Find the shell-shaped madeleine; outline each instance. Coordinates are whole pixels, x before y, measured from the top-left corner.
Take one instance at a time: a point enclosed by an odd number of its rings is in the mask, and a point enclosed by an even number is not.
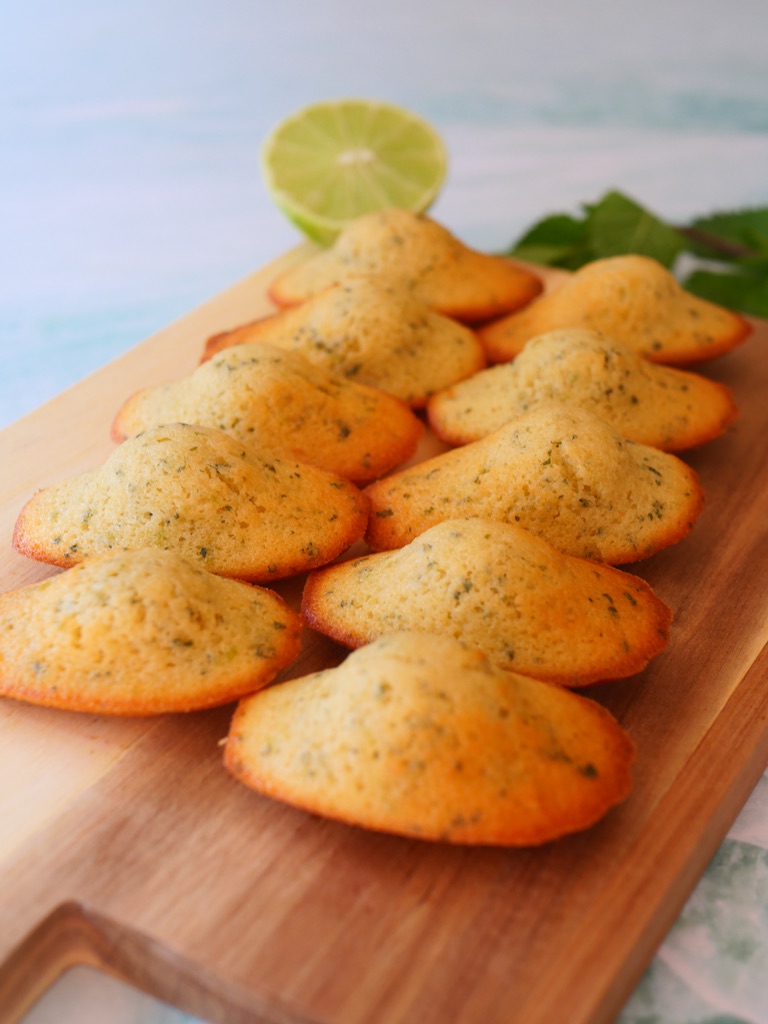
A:
[[[290,306],[303,302],[333,284],[355,275],[377,275],[400,280],[430,308],[465,322],[478,322],[520,308],[541,292],[543,283],[527,268],[501,257],[484,253],[467,246],[441,225],[427,216],[400,209],[387,209],[363,215],[343,230],[331,248],[315,253],[280,275],[270,288],[270,297],[280,306]]]
[[[463,444],[480,439],[517,416],[552,401],[583,406],[613,425],[625,438],[668,451],[680,451],[706,442],[720,435],[738,414],[729,388],[700,374],[650,362],[647,358],[595,331],[577,328],[548,332],[531,339],[514,361],[495,365],[434,395],[427,406],[431,426],[442,439],[452,444]]]
[[[364,492],[372,503],[366,540],[374,550],[401,547],[439,521],[458,518],[485,518],[520,524],[566,553],[614,564],[638,561],[685,537],[703,507],[703,495],[694,470],[674,455],[624,439],[612,426],[583,408],[552,404],[518,417],[483,439],[449,451],[372,484]]]
[[[276,594],[256,586],[211,575],[172,552],[143,549],[97,555],[50,579],[0,595],[0,694],[25,701],[66,710],[123,715],[145,715],[196,710],[227,703],[264,687],[300,653],[301,620]]]
[[[152,547],[176,551],[199,566],[217,574],[264,583],[302,572],[331,560],[362,537],[367,520],[367,500],[350,481],[317,468],[261,454],[218,430],[185,424],[170,424],[141,433],[114,450],[103,465],[38,491],[23,507],[15,526],[13,541],[16,550],[38,560],[68,568],[85,557],[118,548]]]
[[[367,555],[317,570],[308,575],[301,608],[308,625],[349,647],[358,647],[388,632],[418,630],[455,637],[484,651],[497,667],[573,687],[636,674],[667,646],[671,613],[644,581],[623,571],[565,554],[517,525],[482,519],[449,520],[431,527],[403,548]]]
[[[653,259],[638,255],[627,255],[596,260],[585,265],[549,292],[538,297],[525,309],[500,318],[479,332],[490,361],[501,362],[514,358],[531,338],[551,330],[580,327],[599,331],[656,362],[683,365],[711,358],[730,350],[747,337],[752,329],[745,318],[736,313],[686,292],[666,268]]]
[[[243,344],[225,350],[184,378],[140,391],[126,402],[113,423],[113,438],[118,441],[164,423],[185,422],[218,429],[245,443],[287,459],[310,463],[359,483],[371,481],[411,457],[424,430],[421,422],[403,401],[376,389],[334,376],[295,353],[260,344]]]
[[[430,395],[482,369],[486,364],[484,351],[475,333],[465,325],[431,310],[402,283],[374,277],[357,277],[333,286],[299,306],[281,310],[275,314],[212,337],[206,345],[206,359],[233,345],[245,343],[267,343],[277,348],[298,352],[314,365],[322,366],[331,373],[387,392],[401,399],[413,408],[423,407]]]
[[[339,667],[275,685],[239,703],[225,747],[225,765],[236,778],[261,793],[321,815],[363,827],[424,839],[456,843],[533,846],[591,826],[628,795],[631,788],[632,741],[605,708],[571,691],[493,667],[483,653],[466,647],[455,639],[419,633],[392,633],[350,654]]]

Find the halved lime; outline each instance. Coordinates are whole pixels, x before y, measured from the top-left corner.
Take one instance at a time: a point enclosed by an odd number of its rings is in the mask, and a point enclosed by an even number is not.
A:
[[[306,236],[322,244],[331,244],[345,225],[363,214],[389,207],[400,207],[423,213],[436,198],[446,174],[447,156],[441,137],[427,121],[395,105],[362,99],[343,99],[317,103],[299,110],[279,124],[266,139],[262,149],[261,166],[267,190],[280,209]]]

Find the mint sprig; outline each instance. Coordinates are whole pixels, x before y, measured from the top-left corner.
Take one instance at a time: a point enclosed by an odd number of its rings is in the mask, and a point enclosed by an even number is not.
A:
[[[680,281],[686,289],[701,297],[744,313],[768,318],[768,207],[717,213],[695,219],[688,224],[676,225],[667,222],[629,196],[615,190],[608,192],[595,203],[584,204],[580,217],[565,213],[552,214],[537,222],[508,248],[506,255],[572,270],[596,259],[631,253],[650,256],[672,270],[683,264],[686,270]]]

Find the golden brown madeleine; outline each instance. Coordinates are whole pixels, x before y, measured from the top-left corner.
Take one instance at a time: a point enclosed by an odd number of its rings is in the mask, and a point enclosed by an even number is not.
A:
[[[388,282],[382,278],[358,277],[333,286],[303,304],[210,338],[206,348],[206,358],[236,344],[260,342],[299,353],[310,362],[337,376],[380,389],[401,399],[413,408],[423,407],[431,394],[482,369],[486,364],[484,351],[474,331],[457,321],[432,311],[401,282]]]
[[[537,845],[591,826],[630,793],[633,742],[604,707],[560,687],[494,668],[485,656],[454,639],[419,633],[394,633],[354,652],[339,667],[281,683],[239,703],[225,747],[225,765],[236,778],[259,792],[315,813],[355,825],[411,837],[455,843],[519,846]]]
[[[118,441],[166,423],[185,422],[218,429],[247,444],[280,457],[310,463],[360,484],[374,479],[407,460],[414,453],[424,429],[421,422],[404,402],[379,390],[336,377],[311,364],[299,354],[260,344],[243,344],[225,350],[181,380],[140,391],[125,403],[113,423],[113,438]]]
[[[574,406],[554,405],[539,408],[512,421],[481,440],[447,452],[369,485],[365,492],[372,502],[366,541],[375,550],[402,547],[435,523],[455,518],[482,518],[517,523],[569,554],[616,564],[638,561],[685,537],[703,507],[703,495],[694,471],[674,455],[623,439],[614,428],[592,413]]]
[[[119,548],[154,547],[178,552],[198,566],[221,575],[265,583],[311,569],[335,558],[363,535],[367,519],[368,501],[350,481],[317,468],[264,455],[221,432],[182,423],[155,428],[130,439],[114,451],[102,466],[38,491],[22,509],[14,529],[13,545],[21,554],[65,568],[88,556]]]
[[[510,420],[541,405],[556,401],[585,407],[613,425],[625,438],[668,451],[680,451],[709,441],[722,434],[738,413],[730,388],[701,375],[655,363],[598,332],[577,328],[548,332],[531,339],[514,361],[493,366],[432,396],[428,404],[429,423],[440,438],[453,445],[463,444],[483,438]]]
[[[640,671],[667,646],[671,614],[645,581],[620,570],[564,554],[518,525],[479,519],[463,519],[438,523],[401,549],[364,556],[311,572],[305,586],[301,610],[309,626],[349,647],[359,647],[388,632],[418,630],[453,637],[484,651],[497,667],[573,687],[629,676]]]
[[[514,358],[531,338],[551,330],[580,327],[599,331],[656,362],[683,365],[701,361],[727,352],[746,338],[752,329],[748,321],[738,314],[686,292],[667,269],[652,259],[637,254],[596,260],[585,265],[551,291],[537,298],[525,309],[501,318],[479,331],[481,340],[491,361],[502,362]]]
[[[430,218],[401,209],[389,209],[364,215],[353,222],[340,234],[332,247],[317,253],[281,274],[270,288],[270,298],[280,306],[297,305],[349,276],[378,275],[402,280],[429,308],[462,321],[477,322],[520,308],[542,291],[542,281],[528,269],[502,257],[482,253],[465,245],[446,229]]]
[[[104,714],[145,715],[195,710],[227,703],[262,688],[299,655],[302,620],[271,591],[211,575],[170,551],[144,550],[111,552],[88,560],[50,579],[0,595],[0,694],[54,708]]]

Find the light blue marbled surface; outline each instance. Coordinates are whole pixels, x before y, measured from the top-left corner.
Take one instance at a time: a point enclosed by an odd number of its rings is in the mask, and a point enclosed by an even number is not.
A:
[[[611,188],[622,188],[671,219],[768,201],[768,4],[763,0],[670,0],[513,3],[507,0],[425,2],[410,0],[281,0],[280,4],[243,0],[71,0],[4,0],[0,58],[0,426],[8,423],[294,244],[298,236],[269,203],[258,176],[258,147],[271,125],[304,103],[339,95],[370,96],[406,105],[429,118],[442,131],[451,155],[451,173],[433,214],[472,245],[499,250],[546,212],[575,209]],[[621,1024],[768,1024],[768,781],[764,777],[621,1017]],[[87,1009],[88,984],[53,997],[56,1024],[171,1023],[159,1009],[111,998],[111,1018]]]

